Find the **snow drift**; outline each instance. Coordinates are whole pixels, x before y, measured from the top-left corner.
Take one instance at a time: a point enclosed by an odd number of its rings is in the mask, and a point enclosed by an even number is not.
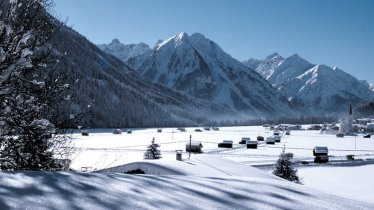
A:
[[[139,163],[139,166],[148,171],[152,170],[170,174],[185,174],[183,175],[129,175],[118,173],[66,173],[30,172],[0,173],[0,209],[7,209],[70,209],[314,209],[371,209],[373,205],[324,193],[265,174],[256,169],[220,159],[203,157],[184,162],[192,166],[187,167],[180,162],[168,163],[161,161]],[[187,175],[192,167],[194,171],[202,169],[202,171],[195,173],[203,176]],[[231,174],[223,174],[219,172],[222,168],[226,170],[220,172],[231,171]],[[193,168],[195,163],[201,167]]]

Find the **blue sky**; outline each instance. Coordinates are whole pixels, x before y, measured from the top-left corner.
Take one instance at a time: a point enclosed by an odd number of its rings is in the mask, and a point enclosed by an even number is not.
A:
[[[96,44],[108,43],[114,38],[118,38],[121,42],[126,44],[144,42],[152,47],[157,40],[166,39],[180,32],[186,32],[190,34],[197,32],[201,33],[218,44],[233,57],[241,61],[248,58],[263,58],[272,53],[277,52],[286,57],[296,53],[313,63],[338,67],[360,79],[374,81],[374,1],[369,0],[238,0],[79,0],[55,0],[54,14],[62,20],[68,19],[68,24]]]

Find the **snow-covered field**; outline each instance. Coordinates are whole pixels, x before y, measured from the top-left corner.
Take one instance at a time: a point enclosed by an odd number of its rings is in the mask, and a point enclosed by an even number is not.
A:
[[[333,135],[320,134],[320,131],[291,131],[291,136],[283,136],[281,142],[274,145],[268,145],[260,141],[258,149],[246,149],[244,145],[238,144],[242,137],[249,137],[255,140],[258,135],[266,137],[272,135],[272,132],[260,126],[253,126],[249,127],[221,127],[219,131],[212,131],[194,132],[195,128],[187,128],[187,132],[180,132],[174,128],[167,128],[158,133],[156,129],[145,129],[133,130],[132,134],[128,134],[124,132],[120,135],[114,135],[110,129],[101,129],[91,130],[89,136],[81,136],[79,133],[73,134],[73,142],[78,151],[73,156],[72,168],[76,170],[95,170],[137,161],[143,160],[143,154],[154,136],[156,143],[161,145],[160,150],[162,151],[163,159],[171,160],[175,160],[176,150],[181,150],[185,151],[185,145],[191,136],[193,140],[202,142],[204,154],[215,154],[228,159],[248,165],[262,165],[267,163],[272,164],[278,157],[283,147],[286,146],[286,152],[291,152],[295,154],[294,158],[300,160],[313,160],[312,149],[316,146],[327,146],[332,160],[345,160],[347,154],[354,154],[358,158],[374,158],[374,139],[365,139],[361,136],[347,136],[343,138],[338,138]],[[216,147],[223,140],[234,140],[234,148],[230,149],[224,149]],[[188,153],[183,153],[183,158],[188,158]]]
[[[322,191],[331,193],[335,195],[342,196],[362,201],[370,202],[374,205],[374,180],[373,182],[374,165],[363,165],[365,166],[333,167],[329,166],[315,167],[302,167],[298,169],[299,176],[303,178],[303,182],[306,186],[321,190]]]
[[[0,209],[204,209],[364,209],[371,209],[374,205],[374,183],[371,177],[374,171],[373,160],[369,160],[374,156],[374,139],[362,139],[363,136],[338,138],[332,135],[322,135],[317,131],[293,131],[290,136],[283,137],[281,142],[274,145],[260,144],[258,149],[247,149],[237,143],[243,137],[271,136],[272,132],[261,127],[226,127],[216,131],[194,132],[195,128],[187,128],[187,132],[180,132],[172,128],[163,129],[162,133],[158,133],[156,129],[139,129],[130,134],[113,135],[110,129],[92,129],[89,136],[83,136],[79,133],[73,134],[73,142],[76,148],[72,164],[73,169],[80,171],[90,171],[102,169],[96,173],[62,172],[0,172]],[[312,148],[317,145],[329,147],[332,161],[328,164],[319,165],[312,163],[305,165],[297,164],[299,173],[305,185],[300,185],[280,179],[271,174],[270,170],[284,145],[287,152],[293,152],[298,161],[305,160],[310,162],[312,158]],[[183,150],[191,134],[193,140],[202,141],[204,154],[193,154],[189,159],[187,153],[183,153],[183,161],[175,161],[175,150]],[[159,145],[163,156],[161,160],[143,160],[143,153],[154,137]],[[217,148],[217,144],[223,140],[232,140],[236,143],[232,149]],[[365,160],[349,162],[343,160],[348,153]],[[128,175],[121,172],[136,170],[143,170],[147,175]]]
[[[143,154],[153,137],[160,146],[164,160],[175,160],[177,150],[185,150],[185,145],[191,136],[193,140],[202,142],[204,154],[217,156],[247,165],[259,167],[273,164],[284,146],[287,152],[293,152],[295,160],[305,160],[310,162],[313,160],[312,149],[316,146],[328,146],[331,163],[326,166],[320,166],[312,163],[298,168],[301,177],[306,186],[330,193],[372,203],[374,199],[374,182],[369,178],[374,172],[374,166],[372,165],[342,167],[335,164],[346,160],[346,155],[353,154],[356,159],[364,159],[367,164],[374,156],[374,139],[365,139],[361,136],[347,136],[343,138],[338,138],[333,135],[322,134],[318,131],[291,131],[291,136],[283,136],[281,142],[271,146],[260,141],[258,149],[246,149],[244,145],[237,144],[243,136],[254,139],[259,135],[266,137],[272,135],[272,131],[259,126],[250,127],[221,127],[219,131],[212,131],[194,132],[195,128],[187,128],[187,132],[181,132],[174,128],[164,128],[160,134],[156,128],[150,129],[134,129],[132,134],[123,133],[115,136],[110,129],[100,129],[90,130],[90,136],[81,136],[80,133],[73,134],[73,143],[77,149],[73,157],[72,168],[78,171],[92,171],[116,166],[143,160]],[[230,149],[217,148],[217,144],[223,140],[234,140],[234,148]],[[270,167],[263,167],[266,173],[270,173]],[[183,159],[188,159],[188,153],[183,152]],[[193,158],[199,154],[192,154]]]

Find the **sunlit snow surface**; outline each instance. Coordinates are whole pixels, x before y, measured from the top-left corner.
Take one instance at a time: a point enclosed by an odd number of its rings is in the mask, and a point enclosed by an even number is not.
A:
[[[171,176],[131,175],[120,174],[84,173],[16,172],[18,173],[1,173],[0,180],[0,209],[7,209],[129,209],[261,209],[370,209],[373,205],[324,193],[299,185],[288,182],[271,179],[244,177],[221,177]]]
[[[156,143],[161,145],[160,149],[164,160],[175,160],[175,150],[181,150],[185,151],[185,145],[191,134],[192,140],[203,142],[203,153],[217,155],[234,161],[249,165],[270,164],[274,163],[284,146],[286,147],[286,152],[291,152],[295,154],[294,158],[297,160],[306,160],[313,161],[313,156],[312,149],[316,146],[327,146],[329,149],[329,154],[332,160],[345,160],[347,154],[355,154],[357,158],[374,158],[374,139],[365,139],[361,136],[347,136],[343,138],[338,138],[333,135],[320,134],[320,131],[291,131],[291,136],[283,136],[281,142],[274,145],[267,145],[263,142],[259,142],[258,149],[246,149],[244,145],[238,144],[242,137],[249,137],[255,140],[258,135],[266,137],[271,136],[273,132],[260,126],[253,126],[249,127],[221,127],[219,131],[212,131],[194,132],[195,128],[186,128],[188,132],[180,132],[174,128],[167,128],[162,130],[162,133],[158,133],[156,128],[148,129],[133,129],[132,134],[128,134],[124,132],[120,135],[113,135],[111,129],[96,129],[91,131],[89,136],[81,136],[80,133],[73,134],[73,142],[78,151],[73,156],[72,168],[79,171],[83,167],[94,170],[111,167],[137,161],[143,160],[143,154],[154,136]],[[222,140],[234,140],[234,145],[232,149],[225,149],[216,147]],[[183,158],[187,158],[189,153],[183,153]]]
[[[291,135],[283,137],[281,142],[274,145],[260,144],[258,149],[247,149],[237,143],[243,137],[255,138],[259,135],[270,136],[272,132],[261,127],[223,127],[218,131],[193,132],[195,128],[189,128],[183,133],[171,128],[163,129],[161,134],[155,129],[133,129],[132,134],[113,135],[111,130],[90,130],[90,136],[82,136],[78,133],[73,135],[76,149],[72,165],[74,169],[91,171],[110,167],[117,170],[88,173],[69,172],[63,173],[41,172],[28,172],[0,173],[0,209],[173,209],[344,209],[373,209],[373,183],[370,178],[374,171],[373,165],[341,167],[348,162],[342,162],[347,154],[355,154],[357,158],[366,159],[360,163],[369,163],[374,153],[374,139],[362,139],[362,136],[337,138],[333,135],[323,135],[316,131],[291,131]],[[309,164],[298,168],[305,185],[298,185],[273,176],[270,172],[271,166],[277,158],[284,144],[287,152],[295,152],[295,160],[312,160],[312,148],[317,145],[329,147],[332,163],[324,165]],[[183,150],[191,134],[192,140],[201,140],[205,154],[195,154],[189,159],[187,153],[183,153],[183,162],[175,161],[175,150]],[[161,146],[163,159],[143,161],[143,153],[153,137]],[[223,140],[232,140],[236,143],[232,149],[217,149],[217,143]],[[123,170],[142,169],[148,175],[130,175],[122,174]],[[253,165],[265,170],[257,169],[247,165]]]
[[[249,127],[221,127],[219,131],[212,131],[194,132],[195,128],[187,128],[187,132],[180,132],[174,128],[163,128],[162,133],[158,133],[156,128],[133,130],[132,135],[125,132],[120,135],[114,135],[110,129],[101,129],[91,130],[90,136],[86,137],[79,134],[74,134],[74,144],[79,149],[73,157],[72,167],[79,171],[89,171],[112,167],[138,161],[143,161],[143,153],[153,137],[161,146],[163,160],[174,161],[176,156],[175,150],[185,150],[185,144],[191,136],[193,140],[202,141],[204,154],[228,159],[242,164],[256,166],[268,166],[262,168],[269,174],[271,170],[271,166],[277,159],[284,145],[287,151],[295,154],[294,159],[300,161],[305,160],[311,162],[313,161],[312,149],[316,146],[328,146],[332,167],[319,166],[312,163],[298,168],[305,185],[319,189],[327,192],[370,202],[374,201],[374,192],[368,189],[374,189],[374,182],[367,181],[374,170],[370,165],[357,167],[346,167],[344,175],[340,174],[341,167],[336,166],[339,161],[346,161],[346,154],[354,154],[357,159],[365,159],[364,164],[373,162],[369,160],[374,158],[374,139],[365,139],[361,136],[347,136],[343,138],[338,138],[333,135],[322,134],[318,131],[292,131],[290,136],[283,136],[281,142],[274,145],[267,145],[260,141],[258,149],[247,149],[238,143],[242,137],[249,137],[254,139],[259,135],[266,137],[272,135],[272,131],[259,126]],[[234,148],[230,149],[217,148],[217,144],[223,140],[234,140]],[[364,193],[349,196],[352,192],[360,191]],[[188,153],[183,152],[183,158],[188,159]],[[318,174],[324,174],[322,179]],[[347,182],[353,179],[357,182]],[[199,154],[192,154],[193,158]],[[345,178],[336,178],[341,176]],[[361,179],[358,177],[366,177]]]

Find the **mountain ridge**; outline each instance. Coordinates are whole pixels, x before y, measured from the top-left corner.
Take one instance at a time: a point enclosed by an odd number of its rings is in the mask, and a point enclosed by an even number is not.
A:
[[[195,33],[190,36],[187,33],[181,32],[157,45],[148,53],[128,60],[127,64],[135,69],[143,76],[153,81],[194,96],[200,98],[208,100],[228,108],[254,116],[259,117],[267,115],[272,116],[286,114],[290,114],[291,110],[287,102],[284,98],[279,96],[274,88],[256,72],[250,69],[237,60],[233,58],[228,54],[218,45],[199,33]],[[139,59],[141,64],[137,63],[135,59]]]
[[[159,126],[177,126],[196,125],[227,116],[232,115],[232,112],[220,106],[208,101],[190,96],[144,79],[136,72],[130,68],[119,59],[102,51],[83,36],[69,27],[63,26],[56,36],[52,44],[62,57],[59,63],[56,67],[56,71],[60,72],[67,81],[80,81],[72,88],[75,96],[71,112],[78,112],[84,109],[90,104],[93,104],[91,119],[86,119],[82,126],[97,127],[136,127]]]
[[[347,106],[351,104],[358,106],[366,103],[374,98],[373,91],[370,91],[370,83],[364,81],[360,81],[351,75],[336,67],[331,67],[321,64],[313,64],[296,54],[286,58],[277,65],[270,66],[265,64],[273,62],[270,55],[262,60],[258,60],[256,70],[272,84],[283,95],[292,103],[303,107],[310,113],[317,113],[322,114],[345,111]],[[266,68],[259,68],[262,64]]]

